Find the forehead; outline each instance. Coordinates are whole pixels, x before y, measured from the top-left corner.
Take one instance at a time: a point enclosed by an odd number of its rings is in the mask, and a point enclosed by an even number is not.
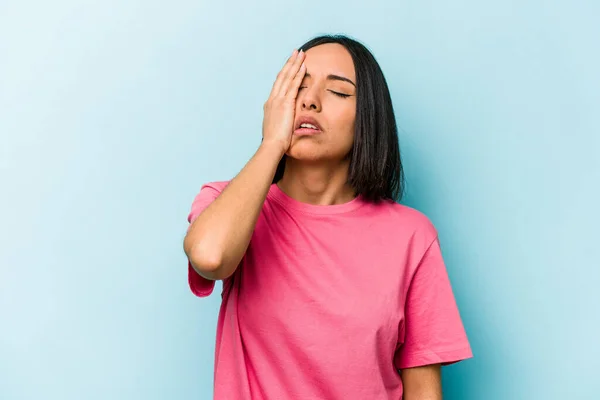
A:
[[[354,64],[351,55],[342,45],[335,43],[329,43],[316,46],[306,51],[305,63],[307,68],[307,72],[313,76],[334,74],[343,76],[355,81],[355,75]]]

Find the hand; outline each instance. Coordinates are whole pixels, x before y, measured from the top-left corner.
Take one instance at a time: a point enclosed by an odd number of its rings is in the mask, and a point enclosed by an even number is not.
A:
[[[263,144],[272,144],[279,147],[283,151],[282,156],[289,149],[293,133],[295,116],[296,99],[299,87],[305,75],[306,68],[303,62],[305,57],[304,52],[298,52],[296,49],[277,76],[270,95],[264,105],[263,132]]]

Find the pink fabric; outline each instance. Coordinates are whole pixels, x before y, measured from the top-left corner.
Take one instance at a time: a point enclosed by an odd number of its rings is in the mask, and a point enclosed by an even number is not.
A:
[[[214,398],[219,400],[256,399],[361,399],[402,399],[402,384],[398,369],[437,363],[449,364],[472,356],[443,261],[435,228],[425,216],[412,208],[389,201],[375,204],[359,197],[345,204],[329,206],[311,205],[297,201],[272,184],[246,254],[235,273],[223,282],[222,301],[218,320],[214,370]],[[227,182],[205,184],[194,201],[187,221],[192,222],[223,190]],[[188,265],[190,289],[198,296],[207,296],[213,291],[214,281],[206,280]]]

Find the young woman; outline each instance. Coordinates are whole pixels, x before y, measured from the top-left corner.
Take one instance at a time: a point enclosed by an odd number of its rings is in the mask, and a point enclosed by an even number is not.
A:
[[[223,280],[222,300],[217,329],[214,399],[344,399],[381,399],[430,400],[441,399],[440,367],[472,356],[441,254],[436,229],[424,214],[398,203],[404,185],[395,118],[388,88],[379,64],[363,45],[345,36],[321,36],[308,42],[292,55],[278,75],[265,105],[261,147],[232,181],[204,184],[193,202],[184,247],[189,263],[189,284],[194,294],[202,297],[212,293],[215,280]]]

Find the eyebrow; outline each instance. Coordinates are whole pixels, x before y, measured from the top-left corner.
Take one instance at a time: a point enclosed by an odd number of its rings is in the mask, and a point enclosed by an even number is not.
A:
[[[351,84],[356,88],[356,87],[355,83],[351,80],[342,76],[331,74],[329,74],[326,79],[329,80],[334,80],[347,82]],[[306,78],[310,78],[312,77],[308,72],[304,74]]]

